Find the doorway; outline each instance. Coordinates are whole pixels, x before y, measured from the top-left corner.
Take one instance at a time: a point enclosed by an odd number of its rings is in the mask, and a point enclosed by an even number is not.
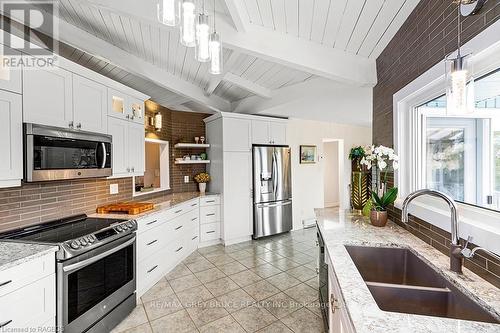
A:
[[[324,207],[326,208],[341,207],[341,185],[342,159],[341,152],[343,148],[341,140],[329,139],[323,139],[323,162],[324,166],[323,170],[324,176]]]

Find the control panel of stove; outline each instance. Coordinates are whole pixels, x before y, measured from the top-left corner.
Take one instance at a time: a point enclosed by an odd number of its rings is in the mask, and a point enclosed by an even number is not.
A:
[[[66,242],[65,245],[69,248],[76,251],[78,250],[82,250],[87,247],[89,247],[97,243],[104,242],[108,238],[121,234],[129,233],[134,232],[137,228],[137,224],[135,220],[131,220],[129,221],[121,222],[111,226],[105,230],[92,234],[81,237],[77,239],[71,240]]]

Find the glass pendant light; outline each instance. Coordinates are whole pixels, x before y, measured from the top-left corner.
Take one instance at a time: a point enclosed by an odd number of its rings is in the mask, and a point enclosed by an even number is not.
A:
[[[179,11],[180,7],[179,4],[179,0],[158,0],[157,9],[158,21],[163,24],[169,26],[176,26],[179,21]]]
[[[203,0],[202,12],[198,16],[196,24],[196,43],[195,56],[198,61],[202,62],[206,62],[210,60],[210,51],[209,46],[210,34],[209,19],[207,15],[205,15],[205,4]]]
[[[193,1],[189,0],[183,0],[181,8],[180,27],[180,40],[181,44],[187,47],[194,47],[196,44],[196,35],[195,22],[196,18],[195,11],[195,5]]]
[[[450,55],[445,58],[446,72],[446,85],[447,107],[447,115],[464,115],[474,112],[474,82],[471,57],[472,59],[472,53],[461,50],[461,14],[460,10],[461,4],[461,0],[458,3],[458,49],[456,55]]]
[[[210,53],[210,63],[209,72],[212,74],[217,75],[222,73],[223,63],[222,45],[220,35],[216,32],[215,23],[215,0],[214,1],[214,31],[210,35],[209,47]]]

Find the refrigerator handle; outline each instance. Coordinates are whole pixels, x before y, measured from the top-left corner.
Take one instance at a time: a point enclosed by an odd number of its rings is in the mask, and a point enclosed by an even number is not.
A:
[[[273,193],[275,196],[276,198],[276,194],[278,182],[277,178],[278,174],[277,161],[276,154],[273,148],[273,152],[272,154],[273,158],[272,159],[273,177]]]

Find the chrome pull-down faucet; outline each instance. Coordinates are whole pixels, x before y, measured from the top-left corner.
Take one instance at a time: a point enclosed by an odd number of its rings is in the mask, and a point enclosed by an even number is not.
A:
[[[458,226],[458,219],[457,206],[455,202],[451,197],[444,193],[439,191],[428,189],[422,189],[409,194],[403,202],[402,211],[402,222],[408,223],[408,207],[409,203],[419,196],[428,195],[440,198],[447,202],[449,206],[451,214],[451,235],[450,258],[450,270],[462,274],[462,268],[464,256],[462,252],[462,247],[460,246],[460,242]]]

